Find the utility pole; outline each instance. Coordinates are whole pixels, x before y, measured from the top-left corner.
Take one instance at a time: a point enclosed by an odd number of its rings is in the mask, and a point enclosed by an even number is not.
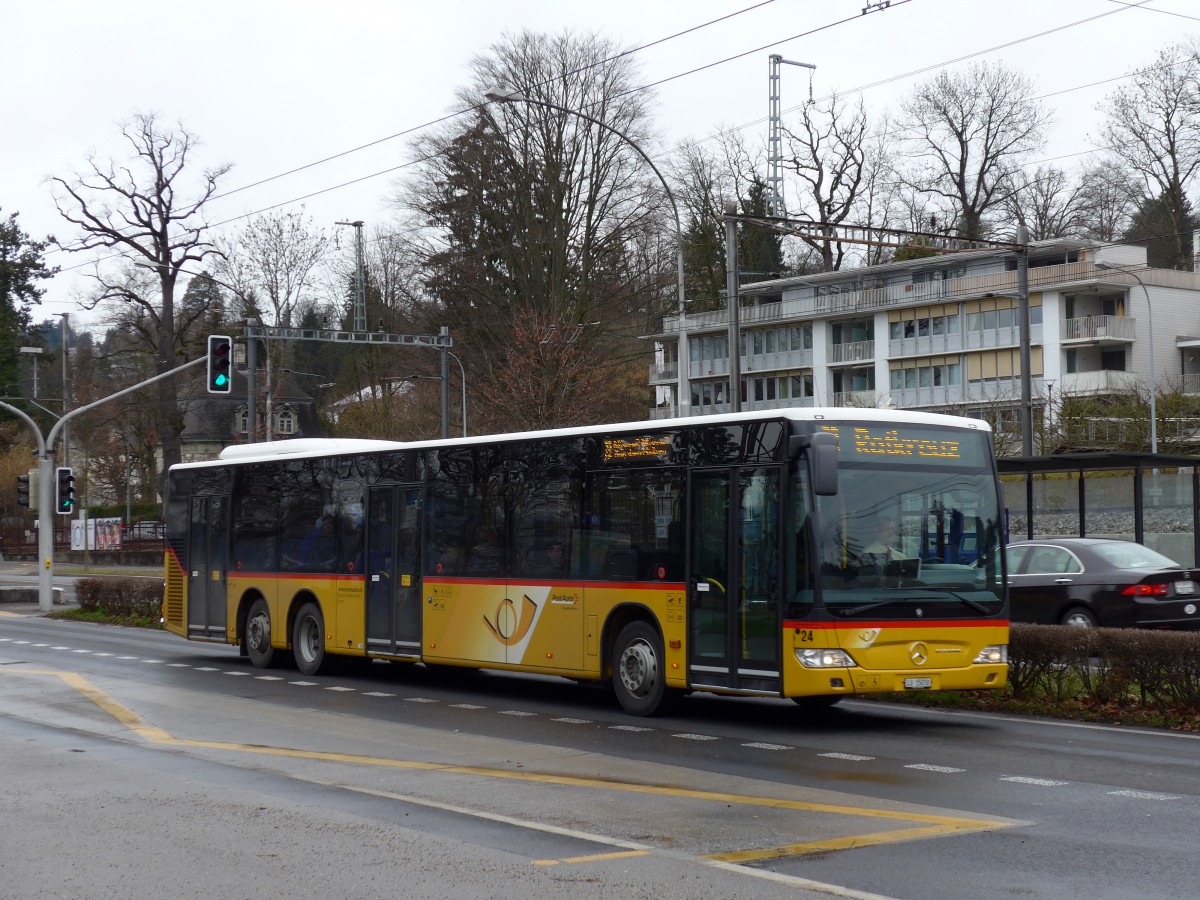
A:
[[[355,227],[356,271],[355,293],[352,318],[353,324],[352,331],[363,332],[367,330],[366,304],[365,293],[365,269],[363,235],[363,221],[359,220],[354,222],[344,221],[334,222],[338,225]]]
[[[816,66],[812,64],[787,60],[778,54],[772,54],[769,58],[769,124],[768,147],[768,182],[767,215],[771,217],[786,217],[783,189],[781,136],[782,129],[780,105],[780,80],[779,67],[783,64],[793,65],[815,70]],[[809,103],[812,103],[812,83],[810,75],[809,94]]]
[[[726,203],[724,224],[725,228],[727,282],[727,305],[729,321],[729,378],[730,412],[741,412],[740,389],[740,302],[738,276],[737,231],[736,204],[731,201]]]

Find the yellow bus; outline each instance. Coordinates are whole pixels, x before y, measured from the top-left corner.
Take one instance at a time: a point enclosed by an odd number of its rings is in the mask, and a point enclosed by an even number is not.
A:
[[[315,675],[331,655],[539,673],[610,684],[628,713],[649,716],[686,691],[787,698],[818,707],[855,694],[998,688],[1006,681],[1008,628],[999,486],[988,424],[958,417],[886,410],[793,409],[412,443],[309,439],[230,447],[217,460],[171,467],[166,502],[164,627],[188,639],[236,644],[256,667],[292,662],[306,675]]]

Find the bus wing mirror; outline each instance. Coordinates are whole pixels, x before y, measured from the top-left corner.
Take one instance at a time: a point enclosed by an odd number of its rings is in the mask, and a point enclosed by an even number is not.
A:
[[[837,494],[838,486],[836,436],[827,432],[819,432],[811,435],[792,435],[789,440],[789,454],[794,459],[807,450],[813,493],[819,496],[832,496]]]

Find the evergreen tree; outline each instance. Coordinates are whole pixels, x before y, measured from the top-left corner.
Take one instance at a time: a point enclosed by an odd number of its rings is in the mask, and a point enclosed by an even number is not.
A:
[[[30,308],[38,303],[45,290],[38,287],[38,282],[55,274],[59,270],[47,268],[43,256],[48,242],[33,241],[18,225],[16,212],[0,219],[0,393],[10,397],[19,394],[19,347],[30,328]]]

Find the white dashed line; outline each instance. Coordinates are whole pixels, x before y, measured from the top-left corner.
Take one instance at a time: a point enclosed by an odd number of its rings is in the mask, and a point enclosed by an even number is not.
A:
[[[383,692],[374,692],[364,692],[364,696],[379,697],[392,697],[396,696],[395,694]]]
[[[1000,779],[1002,781],[1040,786],[1064,786],[1069,784],[1069,782],[1063,781],[1023,776],[1007,776]]]
[[[190,667],[189,664],[179,663],[171,663],[167,666],[172,667],[183,668]]]
[[[1135,799],[1154,800],[1178,800],[1183,799],[1182,796],[1151,792],[1131,790],[1109,791],[1109,796],[1124,797]]]
[[[105,652],[94,654],[98,657],[112,657],[114,654],[106,652]]]
[[[36,643],[38,644],[33,644],[34,647],[40,648],[44,648],[49,646],[48,644],[40,643]]]
[[[65,651],[71,649],[65,646],[54,646],[50,648],[57,651]],[[28,643],[30,642],[23,641],[19,643]],[[129,657],[129,659],[134,659],[137,657]]]
[[[700,741],[714,741],[719,739],[713,736],[689,733],[679,733],[671,736],[687,740]]]
[[[315,686],[317,683],[305,681],[292,681],[288,683],[290,684],[298,686]]]
[[[233,676],[246,676],[250,674],[244,671],[226,671],[222,674]]]
[[[208,672],[218,671],[218,669],[214,667],[197,667],[195,671]],[[124,657],[121,658],[124,659]]]
[[[70,652],[77,653],[89,653],[92,651],[85,649],[75,649]]]
[[[755,742],[741,744],[743,747],[768,750],[779,750],[777,751],[793,749],[789,746],[770,743]]]
[[[403,698],[406,702],[423,703],[435,703],[439,702],[435,698],[419,697],[407,697]]]
[[[460,704],[451,704],[452,708],[456,708],[470,710],[486,709],[486,707],[481,705],[466,703],[462,703]]]
[[[569,724],[592,724],[592,720],[568,717],[560,717],[552,720],[552,721]]]
[[[352,692],[356,689],[350,687],[340,686],[331,686],[324,688],[329,691],[340,692]]]
[[[948,774],[953,773],[961,773],[967,771],[960,768],[933,765],[927,764],[912,764],[904,766],[907,768]]]
[[[647,732],[652,730],[651,728],[631,725],[617,725],[609,727],[612,730],[624,731],[629,732]]]
[[[532,717],[537,715],[536,713],[518,710],[503,710],[498,714],[519,717]]]
[[[862,755],[834,752],[817,754],[820,756],[827,758],[849,761],[869,761],[875,759],[875,757]]]
[[[133,656],[120,656],[116,659],[123,660],[135,660],[139,658]],[[67,649],[65,648],[53,648],[56,649]],[[215,669],[211,669],[208,671],[215,671]]]
[[[160,664],[164,661],[157,659],[142,659],[141,661],[148,664]]]
[[[261,676],[255,676],[256,680],[273,681],[280,681],[284,680],[281,676],[264,675]]]

